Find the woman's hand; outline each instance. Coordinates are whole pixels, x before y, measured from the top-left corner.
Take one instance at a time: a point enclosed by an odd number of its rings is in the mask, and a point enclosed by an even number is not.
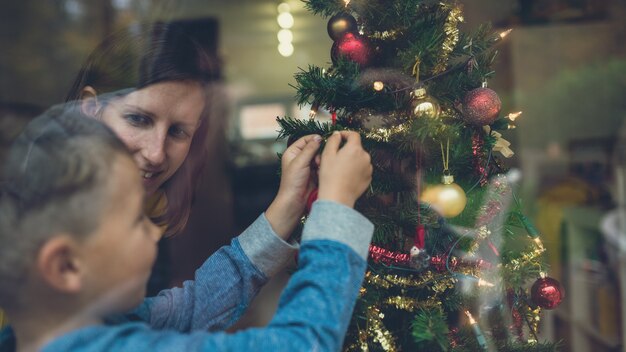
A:
[[[311,169],[311,163],[315,158],[317,152],[321,144],[322,138],[318,135],[308,135],[299,139],[289,146],[284,153],[281,160],[281,180],[279,189],[277,195],[266,211],[265,214],[273,229],[280,238],[287,239],[296,226],[304,210],[307,197],[314,187],[314,175]]]

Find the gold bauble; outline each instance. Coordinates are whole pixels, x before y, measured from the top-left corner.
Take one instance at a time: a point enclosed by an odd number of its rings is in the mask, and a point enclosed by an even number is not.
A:
[[[421,117],[438,118],[440,114],[440,106],[438,102],[432,97],[427,94],[425,88],[418,88],[411,93],[412,97],[411,106],[413,115],[416,117]]]
[[[460,214],[465,208],[467,201],[466,195],[463,189],[458,184],[454,183],[454,179],[452,175],[444,175],[442,178],[442,184],[432,186],[425,189],[422,193],[420,200],[431,205],[431,207],[441,214],[444,218],[451,218]]]

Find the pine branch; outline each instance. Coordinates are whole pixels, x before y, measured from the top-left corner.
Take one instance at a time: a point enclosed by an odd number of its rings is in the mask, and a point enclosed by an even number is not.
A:
[[[439,309],[424,310],[424,308],[416,314],[411,325],[412,331],[412,335],[416,343],[420,343],[425,341],[432,342],[436,342],[439,347],[444,351],[448,351],[449,347],[449,343],[447,334],[449,333],[445,314]]]

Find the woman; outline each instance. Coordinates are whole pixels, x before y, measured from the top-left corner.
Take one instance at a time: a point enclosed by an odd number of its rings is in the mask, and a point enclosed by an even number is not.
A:
[[[217,84],[221,76],[220,65],[214,51],[200,44],[202,20],[152,24],[148,27],[139,27],[115,34],[103,42],[89,57],[65,100],[77,102],[85,114],[101,119],[118,134],[130,150],[142,172],[147,193],[156,205],[148,210],[156,223],[166,226],[166,235],[178,234],[188,221],[192,197],[208,151],[210,133],[223,117],[214,115]],[[286,238],[296,225],[304,208],[304,198],[308,185],[309,168],[304,168],[301,175],[284,174],[277,197],[268,210],[270,221],[280,235]],[[283,157],[283,167],[297,156],[306,143],[302,141]],[[308,136],[305,141],[310,141],[313,136]]]
[[[115,131],[127,145],[143,173],[146,190],[152,201],[150,215],[156,223],[167,226],[166,235],[178,234],[184,227],[188,219],[195,184],[202,168],[202,160],[206,160],[210,122],[209,109],[212,95],[208,94],[221,75],[218,60],[191,35],[191,28],[198,23],[182,22],[173,22],[133,27],[110,36],[94,50],[79,73],[67,97],[67,101],[79,102],[84,113],[101,119]]]

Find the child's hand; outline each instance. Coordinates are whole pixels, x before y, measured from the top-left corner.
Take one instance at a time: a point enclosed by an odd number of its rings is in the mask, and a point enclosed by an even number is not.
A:
[[[311,161],[314,160],[316,153],[320,146],[322,138],[318,135],[308,135],[299,139],[288,147],[282,156],[281,165],[281,181],[277,196],[267,210],[265,214],[273,229],[281,238],[286,239],[294,229],[303,213],[306,203],[306,198],[314,186],[312,179]]]
[[[371,164],[371,159],[369,154],[362,148],[360,135],[356,132],[344,131],[340,132],[335,132],[328,140],[322,155],[319,173],[319,186],[318,199],[322,199],[331,200],[352,207],[356,201],[368,187],[371,181],[373,168]],[[342,140],[345,140],[345,144],[340,148]]]

